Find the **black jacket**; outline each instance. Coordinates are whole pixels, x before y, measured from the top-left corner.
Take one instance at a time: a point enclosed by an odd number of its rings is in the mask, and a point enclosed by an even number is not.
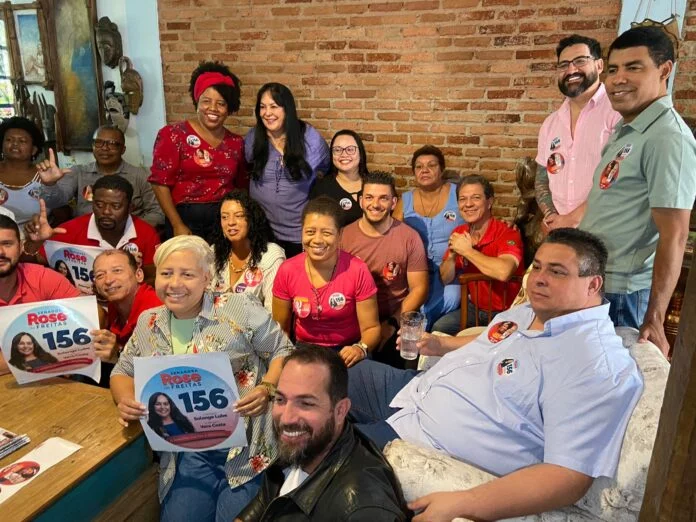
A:
[[[399,485],[392,469],[377,448],[347,421],[343,432],[328,455],[312,474],[296,489],[281,497],[277,496],[285,479],[282,467],[275,463],[266,470],[262,486],[257,496],[242,512],[238,518],[245,522],[288,522],[306,521],[337,522],[341,521],[360,522],[400,522],[410,520],[410,513],[407,508]]]

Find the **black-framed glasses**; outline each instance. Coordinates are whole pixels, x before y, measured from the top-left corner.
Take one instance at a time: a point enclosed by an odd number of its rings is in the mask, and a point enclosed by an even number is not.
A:
[[[351,156],[356,154],[358,150],[358,146],[349,146],[345,147],[335,146],[331,149],[334,156],[340,156],[344,151],[349,155]]]
[[[589,56],[580,56],[569,61],[565,61],[559,62],[556,66],[557,71],[564,71],[568,69],[571,63],[577,68],[583,67],[591,61],[597,60],[595,57]]]
[[[93,140],[93,148],[101,148],[116,149],[122,146],[122,142],[115,140],[106,140],[97,138]]]

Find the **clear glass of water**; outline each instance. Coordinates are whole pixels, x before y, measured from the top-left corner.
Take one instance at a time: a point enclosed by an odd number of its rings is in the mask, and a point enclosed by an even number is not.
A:
[[[403,359],[410,360],[415,360],[418,356],[418,349],[416,344],[421,338],[424,332],[425,326],[425,315],[419,312],[412,311],[401,314],[401,333],[400,354]]]

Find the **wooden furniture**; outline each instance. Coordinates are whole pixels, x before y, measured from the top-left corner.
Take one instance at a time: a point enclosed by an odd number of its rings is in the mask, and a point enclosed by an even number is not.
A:
[[[1,519],[5,522],[25,521],[91,520],[108,506],[149,467],[151,461],[139,423],[133,423],[124,430],[117,421],[117,413],[108,390],[61,378],[20,386],[11,375],[0,376],[0,426],[16,433],[29,435],[31,443],[0,460],[0,468],[17,460],[50,437],[60,437],[83,446],[80,450],[44,472],[10,498],[0,505]]]
[[[476,274],[466,274],[460,275],[458,279],[461,286],[461,309],[460,329],[466,329],[468,322],[468,309],[469,295],[468,284],[475,282],[486,282],[489,295],[492,293],[492,284],[499,281],[483,274],[478,273]],[[503,294],[503,302],[508,303],[508,291],[510,282],[522,283],[522,276],[513,275],[508,282],[504,283]],[[486,326],[479,323],[479,307],[475,304],[475,326]],[[488,320],[486,324],[490,323],[493,313],[492,306],[483,312],[487,312]],[[479,287],[475,284],[475,292],[473,301],[478,302],[478,295]]]

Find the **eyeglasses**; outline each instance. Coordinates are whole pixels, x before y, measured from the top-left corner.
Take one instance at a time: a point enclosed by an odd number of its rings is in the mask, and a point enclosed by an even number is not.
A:
[[[356,146],[349,146],[345,147],[335,146],[331,149],[334,156],[340,156],[344,151],[350,156],[354,155],[358,151],[358,147]]]
[[[596,58],[589,56],[581,56],[577,57],[570,61],[566,61],[560,62],[555,66],[558,71],[564,71],[568,69],[571,63],[577,68],[583,67],[591,61],[595,61]]]
[[[122,142],[115,140],[106,140],[97,138],[93,140],[93,147],[98,149],[101,148],[116,149],[122,147]]]

